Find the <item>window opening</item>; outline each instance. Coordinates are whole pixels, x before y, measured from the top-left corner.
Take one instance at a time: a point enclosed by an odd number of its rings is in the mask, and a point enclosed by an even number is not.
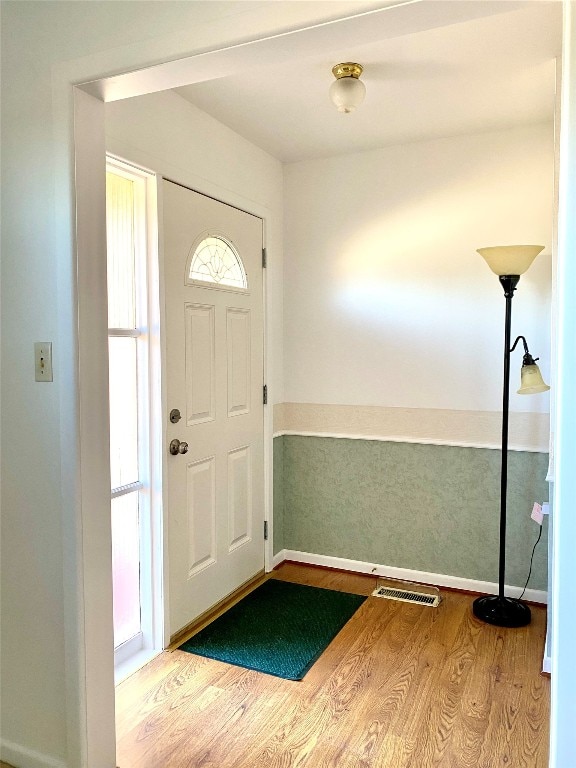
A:
[[[241,258],[233,244],[221,235],[208,234],[203,236],[199,243],[192,249],[189,259],[189,267],[187,271],[187,284],[202,283],[208,283],[218,286],[224,286],[244,290],[248,288],[247,277]]]
[[[138,362],[144,352],[141,342],[141,323],[145,321],[141,308],[137,306],[137,281],[141,276],[136,268],[138,231],[140,225],[136,203],[138,192],[136,180],[108,166],[106,176],[107,263],[109,340],[110,446],[114,633],[114,647],[118,648],[131,641],[141,645],[140,558],[140,506],[139,492],[142,487],[140,472],[139,440],[141,429],[139,414],[141,409],[138,374]],[[119,495],[119,488],[128,491]]]
[[[107,155],[106,188],[110,426],[111,511],[115,666],[117,682],[152,656],[163,644],[162,607],[160,585],[161,578],[156,551],[160,535],[161,501],[157,479],[161,473],[158,456],[159,429],[161,408],[154,385],[154,371],[159,370],[157,327],[159,314],[156,239],[156,182],[155,175]]]

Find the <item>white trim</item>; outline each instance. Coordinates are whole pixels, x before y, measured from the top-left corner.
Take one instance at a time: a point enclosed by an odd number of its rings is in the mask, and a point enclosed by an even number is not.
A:
[[[574,737],[574,725],[576,721],[576,666],[574,662],[574,638],[576,634],[576,618],[573,607],[573,587],[576,574],[576,562],[574,556],[574,542],[576,538],[576,475],[574,471],[576,455],[576,402],[574,398],[576,383],[576,362],[573,349],[576,330],[576,307],[574,301],[576,286],[576,221],[574,217],[576,202],[576,2],[563,2],[563,43],[561,103],[557,289],[557,358],[554,427],[555,436],[554,515],[552,545],[552,584],[553,606],[551,628],[551,656],[553,671],[551,689],[550,768],[565,768],[576,765],[576,743]]]
[[[135,262],[136,327],[146,331],[137,341],[138,385],[138,431],[139,475],[145,486],[139,491],[140,571],[141,628],[143,635],[142,648],[149,651],[163,649],[163,619],[162,604],[163,594],[162,561],[158,561],[157,552],[161,550],[163,532],[162,521],[162,505],[154,492],[155,479],[159,472],[158,462],[162,462],[162,436],[158,421],[162,413],[160,398],[155,386],[160,374],[160,364],[155,348],[158,344],[158,294],[157,179],[155,174],[130,162],[124,164],[115,156],[111,164],[107,154],[108,164],[123,172],[134,181],[135,251],[138,257]]]
[[[114,649],[115,668],[120,664],[126,661],[143,649],[143,634],[140,629],[135,635],[122,643]]]
[[[271,566],[270,570],[274,569],[287,559],[286,554],[287,550],[283,549],[274,555],[271,560]]]
[[[116,487],[111,490],[111,499],[114,499],[130,493],[138,491],[144,488],[144,483],[140,481],[136,481],[126,485]]]
[[[552,670],[552,661],[550,656],[546,655],[543,657],[542,672],[544,673],[551,674]]]
[[[64,522],[64,528],[77,545],[65,567],[70,567],[76,579],[75,616],[70,616],[67,637],[67,705],[69,709],[69,762],[82,768],[112,768],[115,764],[115,700],[114,695],[112,579],[110,497],[108,362],[108,315],[105,297],[107,293],[106,258],[104,105],[77,88],[73,90],[75,148],[74,161],[76,204],[77,333],[76,368],[79,416],[75,423],[77,443],[66,453],[75,454],[77,470],[72,520]]]
[[[131,338],[139,338],[141,335],[141,331],[138,329],[116,328],[108,328],[108,337],[118,337],[122,338],[126,337]]]
[[[140,163],[137,164],[117,154],[107,151],[106,153],[107,165],[114,166],[114,172],[131,180],[133,179],[134,175],[144,178],[148,177],[152,178],[156,178],[156,172]]]
[[[156,274],[159,286],[156,311],[156,325],[159,329],[157,344],[153,346],[160,374],[158,381],[152,380],[152,386],[156,388],[156,397],[159,404],[159,411],[154,415],[161,432],[160,446],[155,465],[156,475],[152,490],[160,511],[157,521],[157,529],[153,532],[159,534],[158,544],[161,548],[162,558],[160,565],[163,590],[163,603],[159,606],[163,628],[161,648],[167,648],[170,643],[171,631],[170,626],[169,583],[168,508],[168,470],[167,463],[164,459],[164,446],[168,444],[167,435],[168,420],[163,415],[169,413],[166,388],[167,368],[164,351],[166,347],[166,311],[165,288],[164,252],[162,172],[157,170],[155,190],[157,215],[156,222],[157,261]],[[139,152],[131,148],[130,155],[136,159],[140,159]]]
[[[269,305],[271,294],[268,281],[270,259],[269,255],[268,232],[272,217],[272,212],[266,209],[259,214],[262,221],[262,249],[268,253],[266,267],[262,266],[263,333],[262,337],[263,347],[263,383],[267,388],[267,403],[263,405],[264,477],[264,520],[267,525],[267,538],[264,542],[264,567],[266,573],[272,570],[274,529],[273,508],[274,504],[273,487],[274,480],[273,475],[273,422],[274,418],[273,397],[273,371],[271,350],[273,334]]]
[[[299,551],[284,549],[274,557],[278,565],[285,560],[289,560],[300,563],[320,566],[359,573],[398,579],[471,592],[475,592],[483,594],[498,594],[498,584],[455,576],[420,571],[324,555],[320,555]],[[546,605],[547,601],[547,592],[540,590],[527,589],[525,593],[525,600]],[[507,596],[514,597],[519,597],[522,591],[522,587],[505,586]]]
[[[4,739],[0,739],[0,758],[12,765],[24,765],[28,768],[67,768],[67,764],[61,761]]]
[[[115,684],[117,686],[131,675],[140,669],[161,653],[161,650],[145,648],[133,654],[124,661],[117,663],[114,670]]]
[[[149,601],[151,612],[149,625],[144,627],[145,645],[147,651],[154,654],[168,646],[170,630],[167,626],[167,592],[165,588],[167,573],[164,559],[166,555],[164,509],[163,501],[165,426],[163,416],[166,411],[164,407],[163,390],[164,383],[161,352],[163,324],[160,265],[158,176],[142,167],[135,170],[146,176],[145,201],[146,210],[147,270],[147,289],[146,293],[148,324],[148,427],[149,495],[147,501],[149,512],[149,527],[143,545],[148,550],[141,553],[150,561],[149,578],[141,583],[142,599]]]
[[[280,430],[273,433],[273,438],[284,436],[300,436],[371,441],[404,443],[428,445],[449,446],[467,448],[478,448],[494,450],[501,450],[501,444],[497,444],[477,442],[468,442],[452,440],[446,440],[430,438],[417,438],[405,436],[390,436],[355,434],[348,434],[325,432],[313,432],[294,430]],[[544,453],[548,452],[540,448],[529,445],[509,445],[509,451]]]

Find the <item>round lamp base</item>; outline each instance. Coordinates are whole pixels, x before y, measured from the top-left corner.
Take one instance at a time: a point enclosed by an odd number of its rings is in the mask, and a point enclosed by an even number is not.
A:
[[[498,626],[512,628],[521,627],[529,624],[531,620],[531,615],[530,608],[524,603],[517,599],[505,597],[493,596],[484,596],[476,599],[473,603],[473,612],[476,617],[487,623]]]

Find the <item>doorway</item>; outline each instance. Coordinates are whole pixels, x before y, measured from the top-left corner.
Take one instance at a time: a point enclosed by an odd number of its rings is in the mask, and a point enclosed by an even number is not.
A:
[[[169,181],[161,181],[163,219],[161,260],[157,249],[158,235],[157,174],[111,155],[107,157],[107,218],[111,500],[115,673],[117,683],[166,647],[169,638],[264,569],[264,383],[263,219]],[[164,304],[164,322],[160,322],[159,303]]]

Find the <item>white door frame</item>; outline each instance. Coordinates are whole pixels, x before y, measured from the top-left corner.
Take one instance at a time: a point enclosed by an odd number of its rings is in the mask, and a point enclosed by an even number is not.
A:
[[[425,3],[404,3],[343,20],[225,48],[222,43],[234,43],[235,30],[229,28],[226,38],[210,30],[198,31],[197,50],[217,41],[218,51],[186,57],[166,65],[152,66],[152,62],[185,55],[178,33],[109,51],[54,65],[52,71],[55,189],[55,247],[58,277],[61,413],[62,477],[64,580],[69,765],[81,768],[115,768],[112,606],[109,503],[107,368],[105,296],[106,292],[104,182],[104,101],[157,91],[202,79],[202,65],[208,65],[213,77],[258,62],[285,60],[310,53],[388,37],[441,25],[431,18]],[[567,661],[570,638],[563,638],[558,623],[553,662],[555,674],[574,678]],[[569,539],[555,541],[566,576],[572,561],[572,576],[576,576]],[[558,399],[558,417],[574,418],[575,404],[570,402],[567,392]],[[576,294],[576,275],[572,269],[558,292],[567,298]],[[564,507],[560,493],[556,510],[557,526],[572,513],[567,500]],[[561,316],[559,354],[569,356],[569,334],[562,335],[562,323],[573,319]],[[566,465],[576,457],[575,436],[563,443]],[[442,24],[452,22],[450,16],[476,4],[455,4],[444,11]],[[267,450],[271,451],[272,407],[265,414]],[[271,463],[268,459],[266,502],[271,510]],[[571,739],[571,733],[556,732],[556,739]],[[90,95],[77,86],[91,82]],[[566,150],[574,153],[576,141],[573,137]],[[272,386],[272,370],[266,369],[268,384]],[[111,72],[129,73],[109,78]],[[269,328],[265,344],[270,344]]]
[[[573,730],[576,719],[576,666],[574,662],[574,637],[576,633],[576,619],[573,607],[573,585],[576,578],[576,562],[573,549],[576,536],[576,476],[573,471],[576,458],[576,362],[572,343],[576,334],[576,221],[574,215],[576,208],[576,2],[564,1],[560,137],[559,207],[558,214],[557,317],[557,357],[555,410],[556,452],[555,468],[552,581],[551,666],[552,675],[551,706],[550,768],[573,765],[576,758]]]

